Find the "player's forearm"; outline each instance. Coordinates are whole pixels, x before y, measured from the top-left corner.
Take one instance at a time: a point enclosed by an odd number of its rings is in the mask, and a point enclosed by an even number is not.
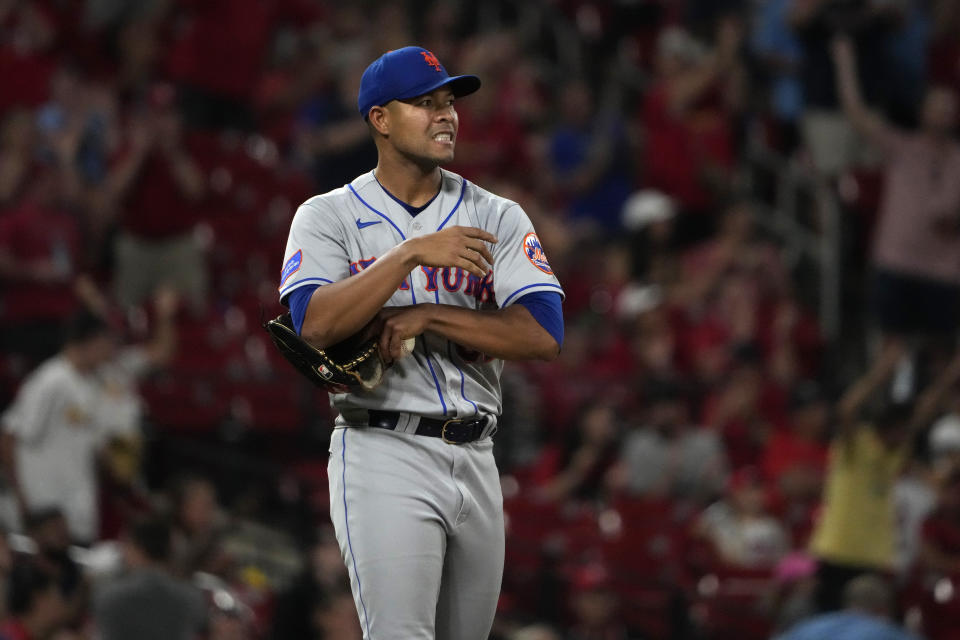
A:
[[[322,286],[315,290],[309,303],[300,335],[312,345],[321,349],[336,343],[354,334],[367,325],[402,284],[417,264],[408,246],[401,244],[386,253],[372,264],[355,275],[340,281]]]
[[[426,330],[439,334],[464,347],[504,360],[552,360],[558,355],[560,348],[554,339],[522,305],[515,305],[499,310],[480,311],[445,305],[423,305],[431,311]]]

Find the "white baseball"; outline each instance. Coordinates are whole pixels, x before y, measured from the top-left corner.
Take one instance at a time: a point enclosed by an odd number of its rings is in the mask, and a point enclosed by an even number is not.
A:
[[[416,337],[411,337],[406,339],[402,343],[402,354],[407,355],[413,352],[416,344]]]

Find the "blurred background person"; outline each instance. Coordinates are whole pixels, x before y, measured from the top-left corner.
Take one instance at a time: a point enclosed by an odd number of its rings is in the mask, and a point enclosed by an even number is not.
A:
[[[868,575],[861,575],[845,586],[843,600],[844,604],[843,611],[819,615],[798,624],[781,635],[777,636],[778,640],[811,640],[823,638],[835,638],[839,640],[874,639],[881,640],[912,640],[916,638],[892,621],[894,610],[894,597],[891,589],[880,577]]]
[[[15,562],[10,572],[7,596],[7,608],[9,616],[0,626],[0,637],[4,640],[42,640],[53,636],[62,626],[65,613],[60,591],[54,578],[27,560]]]
[[[843,589],[852,579],[865,574],[882,575],[892,580],[896,546],[896,526],[893,497],[893,487],[909,458],[913,423],[912,405],[888,403],[876,420],[864,422],[860,413],[867,401],[891,376],[902,351],[892,342],[862,378],[849,388],[839,402],[837,414],[837,429],[831,444],[822,511],[810,541],[811,552],[819,560],[818,573],[817,606],[822,613],[841,609]]]
[[[171,285],[198,310],[207,303],[208,276],[203,251],[194,233],[199,217],[198,205],[204,196],[206,183],[185,138],[174,87],[159,83],[150,88],[142,108],[132,114],[124,132],[123,145],[112,160],[107,186],[119,229],[115,246],[115,287],[117,300],[125,307],[141,304],[160,285]]]
[[[123,577],[107,585],[96,594],[93,610],[98,633],[103,640],[118,640],[128,638],[158,638],[192,640],[206,625],[206,605],[200,592],[189,584],[171,576],[169,563],[171,556],[172,532],[168,523],[158,517],[134,523],[123,539],[123,560],[126,571]]]
[[[36,369],[22,387],[14,403],[3,416],[2,451],[7,482],[15,497],[22,516],[28,518],[33,511],[53,507],[65,514],[72,541],[89,544],[98,536],[97,460],[102,442],[96,418],[101,392],[96,374],[98,368],[113,356],[115,345],[114,332],[103,319],[87,311],[78,311],[65,328],[65,346],[59,354]]]

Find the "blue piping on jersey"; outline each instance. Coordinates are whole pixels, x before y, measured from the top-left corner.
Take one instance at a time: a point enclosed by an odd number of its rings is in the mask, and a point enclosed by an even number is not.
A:
[[[350,534],[346,495],[345,472],[346,467],[345,460],[345,451],[346,447],[345,443],[347,428],[343,428],[341,453],[342,457],[342,476],[341,481],[343,489],[343,494],[344,516],[348,547],[351,557],[355,575],[356,575],[358,594],[364,616],[364,623],[366,630],[366,636],[370,639],[369,623],[364,601],[362,597],[362,588],[360,582],[360,577],[357,568],[355,555],[352,548],[352,542]]]
[[[444,416],[447,416],[447,410],[440,386],[428,353],[426,353],[426,346],[424,343],[425,359],[434,381],[441,404]]]
[[[326,284],[330,284],[333,282],[331,280],[322,278],[306,278],[297,281],[293,283],[284,289],[280,290],[280,298],[282,299],[284,295],[293,289],[296,288],[305,283],[317,281]]]
[[[511,300],[518,294],[523,291],[535,287],[549,287],[559,289],[562,293],[562,287],[556,284],[550,283],[534,283],[520,288],[508,296],[500,306],[502,308],[506,307]]]
[[[450,219],[459,207],[463,199],[467,182],[465,179],[462,179],[462,185],[460,195],[458,200],[453,208],[448,215],[438,227],[437,230],[438,231],[442,230],[445,225]]]
[[[464,389],[465,381],[464,373],[460,367],[456,363],[453,356],[452,346],[452,342],[448,341],[448,356],[451,361],[459,372],[461,380],[460,391],[461,397],[468,402],[474,407],[474,416],[479,415],[479,409],[475,402],[466,397]]]
[[[392,225],[397,232],[398,232],[402,239],[406,240],[404,233],[399,228],[387,215],[374,208],[361,197],[351,184],[347,184],[350,190],[362,204],[375,213],[380,216]]]

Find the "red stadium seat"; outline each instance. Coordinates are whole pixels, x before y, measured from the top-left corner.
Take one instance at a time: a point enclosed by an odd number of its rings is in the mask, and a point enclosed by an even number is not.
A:
[[[764,606],[766,597],[773,587],[773,573],[771,569],[751,569],[715,564],[711,571],[700,576],[693,592],[693,610],[704,639],[722,640],[733,638],[748,640],[765,640],[771,632],[771,620]]]

